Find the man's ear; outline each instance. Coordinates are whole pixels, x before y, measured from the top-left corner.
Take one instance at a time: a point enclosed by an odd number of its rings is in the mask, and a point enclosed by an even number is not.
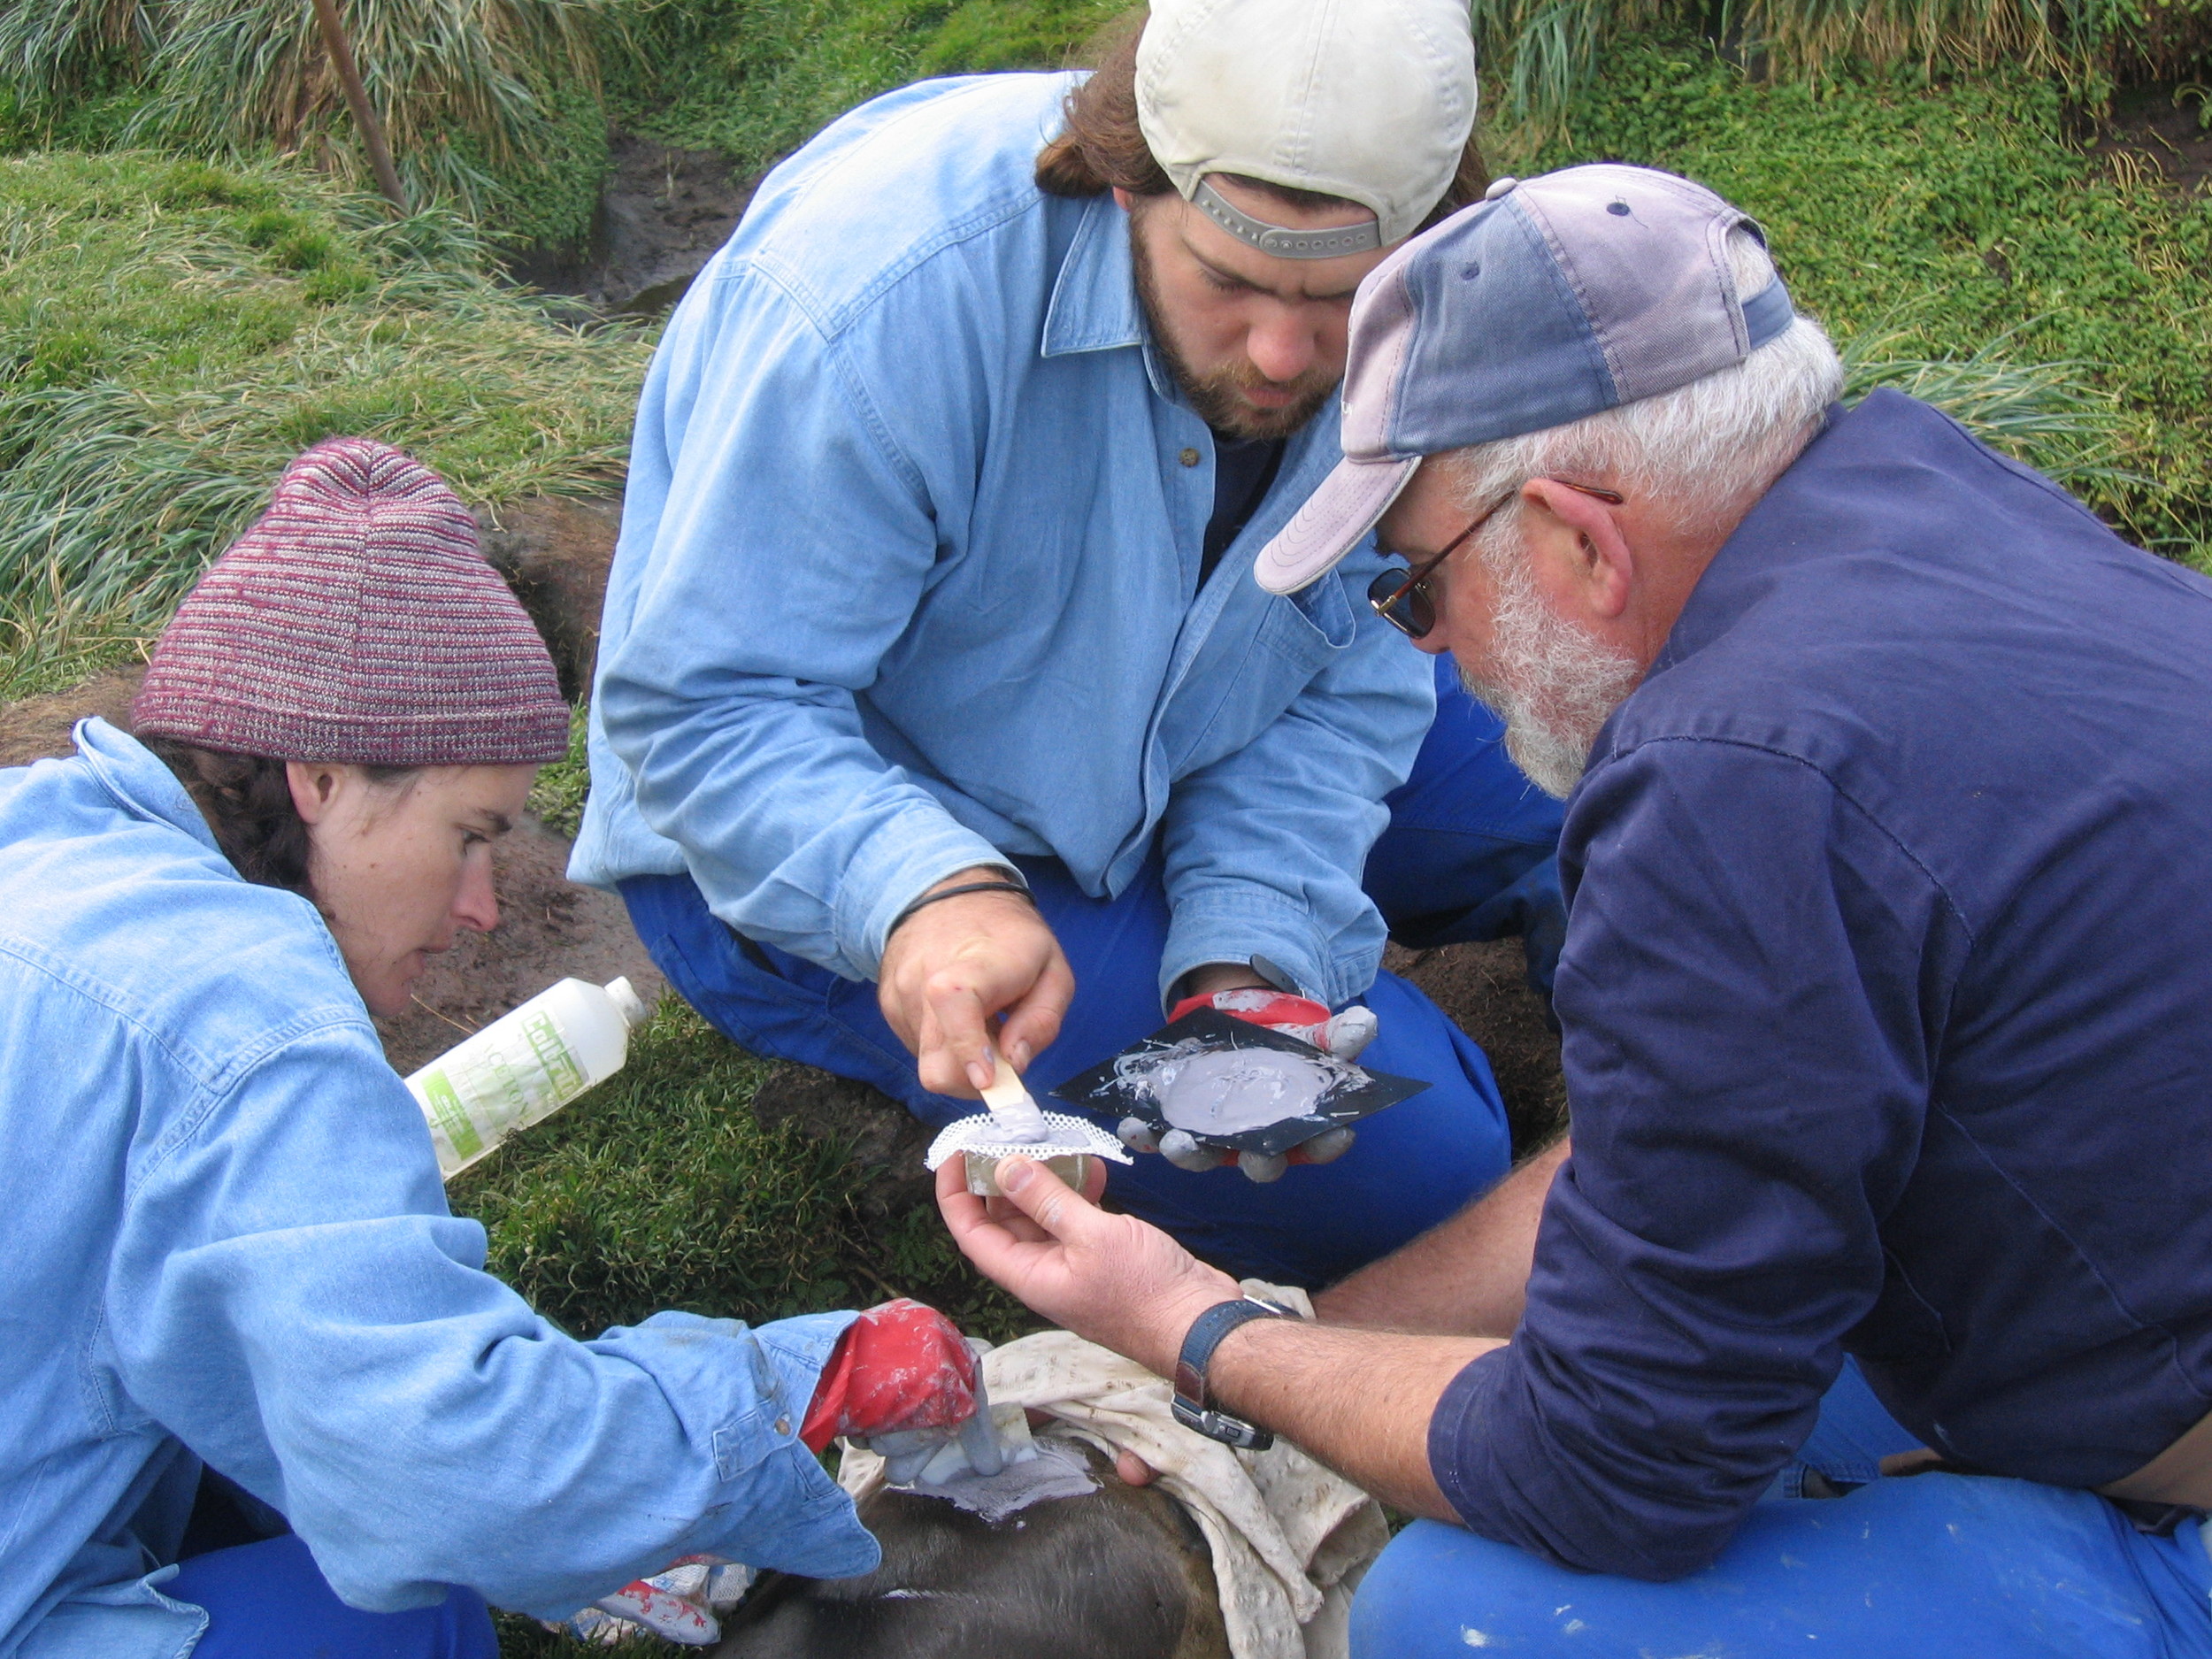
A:
[[[301,819],[311,827],[322,823],[330,814],[342,789],[344,780],[340,769],[334,764],[291,761],[287,763],[287,778],[293,803]]]
[[[1548,478],[1532,478],[1522,488],[1523,528],[1531,553],[1531,565],[1549,598],[1572,614],[1596,623],[1616,621],[1626,611],[1636,575],[1635,559],[1623,534],[1615,506]]]
[[[1126,214],[1132,213],[1133,206],[1133,198],[1131,192],[1119,186],[1113,186],[1110,190],[1116,204]]]

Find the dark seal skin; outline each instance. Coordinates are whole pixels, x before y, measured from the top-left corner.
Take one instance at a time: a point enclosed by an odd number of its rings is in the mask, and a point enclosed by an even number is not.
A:
[[[1040,1502],[995,1525],[947,1502],[887,1487],[861,1502],[858,1514],[883,1547],[882,1564],[864,1577],[826,1581],[766,1572],[731,1617],[715,1659],[1229,1659],[1208,1546],[1183,1506],[1156,1486],[1132,1487],[1118,1479],[1110,1461],[1086,1444],[1082,1448],[1099,1490],[1083,1496]]]

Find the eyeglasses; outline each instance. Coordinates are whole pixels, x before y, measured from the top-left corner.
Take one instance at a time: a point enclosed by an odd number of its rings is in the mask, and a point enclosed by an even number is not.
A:
[[[1435,606],[1427,581],[1432,574],[1518,495],[1523,486],[1517,484],[1481,513],[1438,553],[1416,567],[1380,572],[1371,583],[1367,596],[1372,610],[1409,638],[1417,641],[1426,637],[1436,625]],[[1557,479],[1550,480],[1612,505],[1623,504],[1625,497],[1611,489]]]

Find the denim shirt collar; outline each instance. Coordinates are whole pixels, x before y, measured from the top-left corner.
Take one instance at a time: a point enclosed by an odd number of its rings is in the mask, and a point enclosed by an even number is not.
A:
[[[1144,344],[1148,334],[1135,288],[1127,219],[1109,191],[1089,200],[1061,265],[1048,307],[1040,355],[1046,357]]]
[[[1090,199],[1061,266],[1047,311],[1039,356],[1045,357],[1133,347],[1142,349],[1148,378],[1155,394],[1171,405],[1186,406],[1180,388],[1162,360],[1138,296],[1130,247],[1128,218],[1109,192]]]
[[[203,814],[167,765],[134,738],[96,716],[80,720],[72,733],[82,762],[121,807],[135,816],[166,824],[192,836],[212,851],[221,851]]]

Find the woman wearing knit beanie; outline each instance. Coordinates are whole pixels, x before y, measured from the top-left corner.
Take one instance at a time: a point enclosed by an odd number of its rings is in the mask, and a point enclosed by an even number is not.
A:
[[[834,1352],[839,1388],[864,1394],[866,1319],[830,1313],[759,1327],[672,1312],[578,1343],[485,1273],[482,1228],[449,1217],[421,1113],[385,1061],[368,1013],[402,1009],[428,956],[496,919],[488,849],[520,813],[536,764],[565,752],[568,719],[544,646],[479,552],[471,515],[432,472],[387,445],[343,438],[316,446],[288,469],[265,514],[205,576],[160,640],[127,733],[88,720],[73,757],[0,772],[0,1655],[146,1659],[495,1654],[486,1601],[556,1618],[695,1554],[836,1578],[872,1569],[879,1552],[800,1434],[950,1424],[974,1409],[955,1385],[894,1423],[821,1410],[815,1384]],[[232,1537],[208,1533],[219,1471]]]

